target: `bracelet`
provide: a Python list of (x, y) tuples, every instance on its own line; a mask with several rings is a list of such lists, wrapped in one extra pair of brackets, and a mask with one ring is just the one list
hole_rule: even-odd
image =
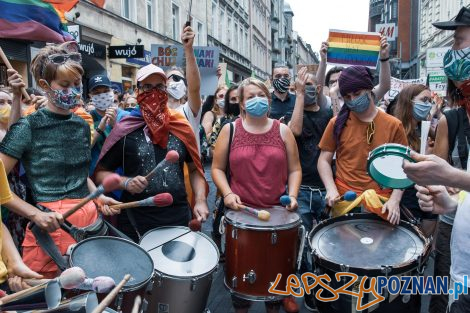
[(223, 196), (223, 200), (224, 199), (228, 196), (235, 193), (231, 192), (229, 192), (229, 193)]
[(124, 190), (128, 190), (127, 189), (129, 182), (133, 179), (131, 178), (127, 178), (124, 183)]
[(380, 59), (380, 62), (386, 62), (390, 60), (390, 57), (388, 57), (384, 59)]
[(95, 127), (95, 131), (103, 137), (106, 137), (105, 133), (103, 132), (105, 131), (103, 131), (97, 127), (96, 129)]

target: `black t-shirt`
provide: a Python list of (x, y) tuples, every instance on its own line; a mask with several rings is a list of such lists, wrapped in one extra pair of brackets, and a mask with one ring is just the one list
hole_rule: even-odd
[[(120, 139), (106, 154), (97, 166), (113, 172), (122, 167), (124, 176), (133, 177), (140, 175), (145, 176), (164, 158), (168, 150), (176, 150), (179, 155), (179, 163), (170, 165), (162, 171), (158, 172), (150, 181), (148, 186), (142, 193), (133, 195), (126, 191), (122, 192), (121, 201), (126, 202), (138, 201), (161, 193), (168, 192), (173, 196), (173, 206), (161, 208), (155, 207), (140, 207), (131, 209), (131, 213), (135, 220), (139, 231), (141, 235), (150, 230), (162, 226), (187, 226), (190, 219), (190, 208), (187, 201), (184, 180), (183, 166), (184, 162), (190, 163), (192, 160), (183, 142), (175, 136), (169, 135), (167, 149), (163, 149), (159, 146), (147, 141), (142, 127)], [(135, 232), (131, 226), (127, 213), (128, 209), (122, 211), (118, 218), (119, 228), (131, 238), (135, 238)]]
[(272, 101), (270, 109), (269, 117), (273, 119), (281, 119), (283, 116), (285, 119), (285, 123), (289, 122), (291, 118), (295, 105), (296, 99), (296, 95), (288, 92), (286, 99), (283, 101), (276, 96), (274, 92), (272, 94)]
[(299, 154), (302, 170), (302, 185), (305, 185), (317, 188), (324, 188), (324, 186), (317, 170), (317, 163), (321, 151), (318, 146), (324, 132), (330, 120), (333, 116), (332, 108), (322, 108), (316, 112), (303, 110), (303, 123), (302, 134), (296, 138)]

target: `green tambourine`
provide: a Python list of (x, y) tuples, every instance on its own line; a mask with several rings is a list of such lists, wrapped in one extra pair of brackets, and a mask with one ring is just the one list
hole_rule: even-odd
[(367, 170), (372, 179), (378, 183), (382, 188), (403, 189), (411, 186), (415, 183), (409, 179), (408, 179), (402, 168), (403, 160), (407, 160), (411, 162), (415, 163), (415, 160), (411, 158), (411, 148), (403, 145), (391, 143), (387, 143), (376, 148), (369, 153), (367, 164)]

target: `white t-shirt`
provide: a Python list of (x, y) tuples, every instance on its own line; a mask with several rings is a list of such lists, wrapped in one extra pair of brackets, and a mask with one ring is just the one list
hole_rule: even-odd
[(470, 276), (470, 246), (469, 242), (470, 234), (470, 193), (463, 191), (459, 195), (459, 204), (455, 216), (451, 238), (451, 264), (450, 275), (453, 280), (457, 282), (464, 282), (464, 275)]
[(202, 107), (200, 108), (198, 113), (195, 117), (188, 102), (187, 102), (179, 107), (175, 110), (181, 113), (185, 116), (192, 128), (195, 135), (199, 154), (201, 153), (200, 149), (200, 145), (199, 128), (201, 123), (201, 119)]

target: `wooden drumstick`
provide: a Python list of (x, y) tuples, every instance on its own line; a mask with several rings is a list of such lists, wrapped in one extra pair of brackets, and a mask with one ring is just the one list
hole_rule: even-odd
[(126, 209), (138, 207), (145, 207), (149, 206), (164, 207), (170, 206), (173, 202), (173, 198), (171, 194), (169, 193), (162, 193), (156, 195), (152, 197), (147, 198), (143, 200), (125, 203), (110, 206), (110, 208), (115, 209)]
[[(3, 62), (9, 70), (10, 69), (14, 69), (9, 61), (2, 48), (0, 46), (0, 56)], [(31, 99), (29, 95), (26, 91), (24, 87), (21, 87), (21, 91), (23, 96), (26, 101), (30, 101)]]
[(132, 313), (139, 313), (139, 309), (141, 304), (141, 298), (138, 294), (137, 297), (135, 299), (132, 311)]
[(244, 207), (242, 210), (252, 215), (257, 217), (260, 220), (264, 221), (268, 221), (270, 218), (270, 214), (268, 211), (264, 210), (259, 210), (252, 208), (248, 207)]
[(73, 214), (87, 203), (92, 200), (98, 198), (101, 194), (115, 190), (120, 186), (121, 180), (120, 176), (116, 174), (111, 174), (104, 179), (102, 184), (93, 192), (92, 192), (72, 208), (63, 214), (64, 220)]
[(130, 280), (131, 276), (130, 274), (126, 274), (121, 282), (105, 297), (102, 301), (92, 312), (93, 313), (101, 313), (107, 308), (109, 304), (111, 304), (114, 299), (127, 282)]

